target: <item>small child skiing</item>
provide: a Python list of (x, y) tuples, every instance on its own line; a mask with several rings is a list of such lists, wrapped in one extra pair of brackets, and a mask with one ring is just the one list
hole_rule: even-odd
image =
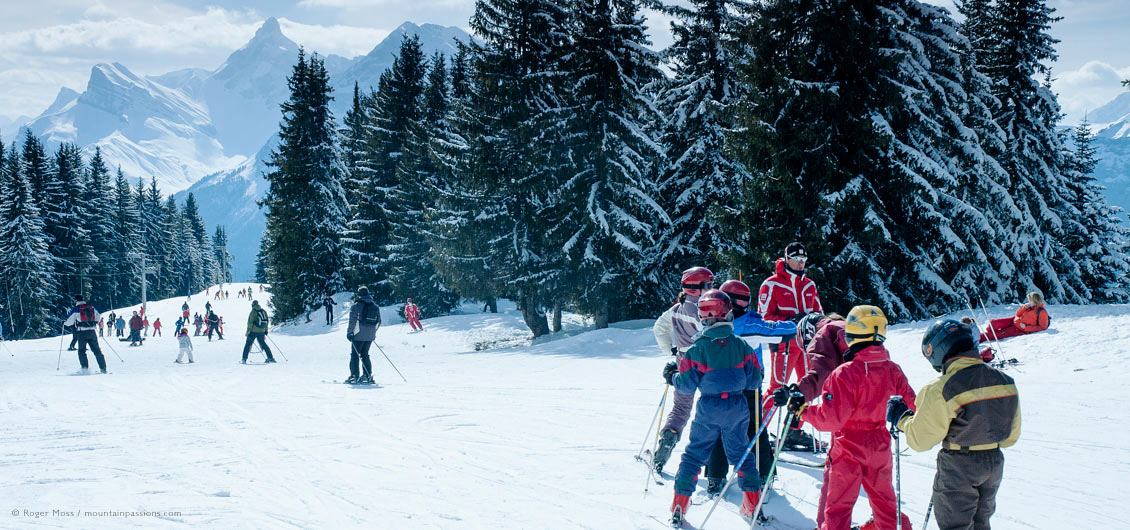
[(743, 496), (741, 515), (751, 518), (759, 502), (761, 481), (755, 458), (743, 458), (748, 442), (749, 405), (743, 391), (757, 389), (761, 386), (762, 371), (753, 348), (746, 342), (733, 335), (732, 302), (726, 293), (713, 289), (705, 292), (698, 301), (698, 315), (704, 327), (700, 335), (680, 362), (681, 370), (674, 380), (677, 392), (693, 395), (697, 390), (700, 394), (691, 426), (689, 440), (676, 475), (674, 499), (671, 508), (673, 525), (680, 526), (684, 519), (701, 470), (720, 436), (729, 464), (735, 466), (742, 460), (742, 465), (737, 471)]
[[(783, 396), (773, 396), (779, 406), (786, 405), (818, 430), (834, 433), (826, 465), (825, 480), (821, 494), (825, 500), (824, 515), (819, 530), (837, 530), (851, 527), (853, 508), (863, 487), (875, 518), (862, 526), (862, 530), (891, 530), (896, 528), (899, 512), (892, 480), (893, 462), (891, 451), (891, 435), (885, 424), (887, 403), (891, 396), (901, 396), (911, 404), (916, 396), (899, 365), (890, 360), (890, 355), (884, 345), (887, 323), (885, 315), (877, 306), (863, 305), (852, 308), (845, 322), (845, 337), (849, 348), (844, 355), (845, 362), (834, 369), (825, 381), (821, 391), (822, 402), (812, 406), (802, 405), (803, 398), (794, 400)], [(911, 529), (909, 518), (901, 513), (902, 529)]]
[(183, 364), (182, 359), (187, 353), (188, 363), (194, 363), (192, 352), (193, 348), (187, 327), (181, 327), (177, 335), (177, 337), (179, 344), (179, 353), (175, 363)]
[(154, 336), (162, 336), (161, 331), (162, 325), (159, 317), (154, 320), (153, 324)]

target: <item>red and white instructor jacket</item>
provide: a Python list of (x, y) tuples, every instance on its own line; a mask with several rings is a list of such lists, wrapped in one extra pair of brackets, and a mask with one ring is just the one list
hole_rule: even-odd
[(780, 258), (776, 261), (775, 274), (766, 279), (761, 285), (758, 296), (758, 311), (766, 321), (780, 321), (787, 320), (795, 316), (813, 312), (823, 312), (815, 283), (804, 274), (797, 274), (791, 271), (786, 267), (784, 258)]

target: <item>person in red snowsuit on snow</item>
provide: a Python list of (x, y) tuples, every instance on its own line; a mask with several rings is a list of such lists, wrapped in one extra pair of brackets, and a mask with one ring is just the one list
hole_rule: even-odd
[(1043, 298), (1040, 293), (1033, 291), (1028, 294), (1028, 301), (1017, 310), (1015, 317), (1009, 317), (991, 320), (985, 330), (980, 336), (979, 342), (984, 343), (993, 340), (1009, 338), (1045, 330), (1050, 326), (1050, 318), (1045, 307)]
[[(821, 392), (822, 402), (812, 406), (800, 405), (796, 413), (819, 430), (833, 432), (833, 443), (827, 459), (822, 495), (826, 500), (819, 530), (844, 530), (851, 527), (852, 512), (862, 484), (875, 518), (863, 526), (863, 530), (892, 530), (896, 528), (896, 499), (892, 481), (893, 462), (890, 448), (891, 436), (886, 425), (887, 403), (892, 396), (902, 396), (906, 403), (913, 403), (916, 396), (900, 367), (890, 360), (889, 353), (884, 346), (887, 319), (878, 307), (865, 305), (853, 307), (845, 323), (845, 335), (848, 345), (844, 360), (826, 379)], [(903, 513), (902, 529), (911, 530), (909, 518)]]
[(419, 320), (420, 315), (420, 311), (417, 305), (413, 303), (411, 298), (408, 298), (404, 310), (405, 317), (414, 331), (421, 330), (423, 329), (422, 325)]
[[(803, 244), (794, 241), (786, 247), (784, 256), (776, 261), (774, 274), (765, 280), (760, 287), (758, 298), (758, 311), (766, 321), (779, 321), (790, 320), (797, 322), (808, 313), (823, 311), (815, 283), (804, 275), (808, 257)], [(798, 340), (794, 340), (785, 345), (771, 345), (772, 370), (767, 377), (769, 384), (762, 405), (763, 412), (762, 417), (768, 413), (772, 403), (772, 395), (779, 388), (786, 385), (792, 373), (799, 381), (806, 373), (808, 368), (803, 349)], [(789, 431), (785, 439), (786, 449), (812, 451), (815, 446), (811, 436), (800, 430), (802, 423), (798, 421)]]

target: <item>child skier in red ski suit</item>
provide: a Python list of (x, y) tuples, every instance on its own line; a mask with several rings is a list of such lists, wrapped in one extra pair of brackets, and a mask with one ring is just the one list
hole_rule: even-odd
[(404, 309), (405, 317), (414, 331), (421, 330), (423, 329), (422, 325), (419, 320), (420, 315), (420, 311), (417, 305), (413, 303), (411, 298), (408, 298)]
[[(846, 362), (835, 369), (824, 382), (821, 403), (813, 406), (799, 405), (798, 414), (819, 430), (833, 432), (833, 442), (827, 460), (822, 496), (826, 498), (825, 513), (818, 530), (843, 530), (852, 527), (852, 511), (862, 485), (872, 509), (874, 520), (864, 525), (863, 530), (894, 530), (896, 526), (896, 498), (892, 482), (893, 461), (890, 448), (891, 436), (886, 426), (886, 407), (891, 396), (900, 395), (908, 403), (913, 403), (916, 396), (900, 367), (889, 359), (889, 353), (882, 344), (885, 338), (887, 320), (880, 308), (865, 305), (853, 307), (844, 325), (849, 348), (845, 355)], [(909, 518), (903, 513), (902, 529), (911, 530)]]

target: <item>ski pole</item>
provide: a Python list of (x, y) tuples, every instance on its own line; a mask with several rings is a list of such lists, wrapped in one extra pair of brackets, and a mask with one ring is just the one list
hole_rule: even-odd
[(0, 340), (0, 346), (3, 346), (4, 350), (8, 351), (10, 354), (10, 356), (14, 357), (14, 354), (10, 348), (6, 346), (6, 341), (2, 340)]
[(64, 336), (64, 328), (65, 330), (64, 324), (61, 323), (59, 352), (57, 364), (57, 371), (61, 370), (61, 354), (63, 346)]
[(934, 504), (933, 497), (931, 500), (926, 511), (926, 513), (922, 529), (925, 530), (928, 524), (932, 511)]
[(777, 440), (778, 441), (773, 460), (765, 483), (762, 488), (758, 503), (753, 514), (750, 525), (751, 530), (757, 525), (761, 510), (768, 491), (769, 486), (773, 479), (780, 453), (785, 445), (782, 438), (785, 434), (784, 429), (788, 427), (795, 414), (792, 410), (786, 414), (784, 427), (779, 433)]
[(737, 477), (738, 471), (752, 452), (762, 432), (766, 429), (778, 407), (774, 404), (748, 445), (742, 457), (735, 466), (729, 477), (722, 491), (715, 500), (710, 510), (698, 528), (705, 528), (706, 524), (722, 498), (724, 498), (726, 493)]
[(992, 325), (991, 320), (988, 319), (988, 314), (984, 304), (980, 297), (978, 295), (978, 301), (982, 308), (983, 312), (986, 316), (986, 319), (994, 340), (994, 344), (999, 351), (1003, 357), (1007, 357), (1004, 352), (999, 338), (997, 334), (995, 329)]
[(406, 382), (408, 381), (406, 379), (391, 360), (380, 346), (373, 341), (373, 345), (377, 347), (381, 352), (382, 354), (402, 379)]
[(648, 428), (645, 432), (645, 438), (636, 456), (637, 461), (641, 459), (651, 432), (651, 428), (656, 422), (660, 415), (667, 396), (670, 385), (667, 384), (663, 393), (658, 407), (656, 413), (651, 421)]
[[(896, 501), (896, 530), (902, 530), (901, 499), (901, 474), (900, 439), (897, 422), (891, 426), (890, 431), (895, 443), (895, 479)], [(892, 399), (897, 398), (901, 402), (903, 397), (901, 395), (897, 396), (892, 396)]]
[(118, 357), (120, 361), (124, 363), (124, 360), (113, 347), (108, 340), (103, 340), (106, 344), (114, 354)]
[(274, 345), (276, 349), (279, 353), (284, 359), (284, 361), (289, 362), (288, 358), (285, 355), (281, 349), (277, 344), (270, 336), (265, 334), (264, 336), (270, 341), (272, 345)]

